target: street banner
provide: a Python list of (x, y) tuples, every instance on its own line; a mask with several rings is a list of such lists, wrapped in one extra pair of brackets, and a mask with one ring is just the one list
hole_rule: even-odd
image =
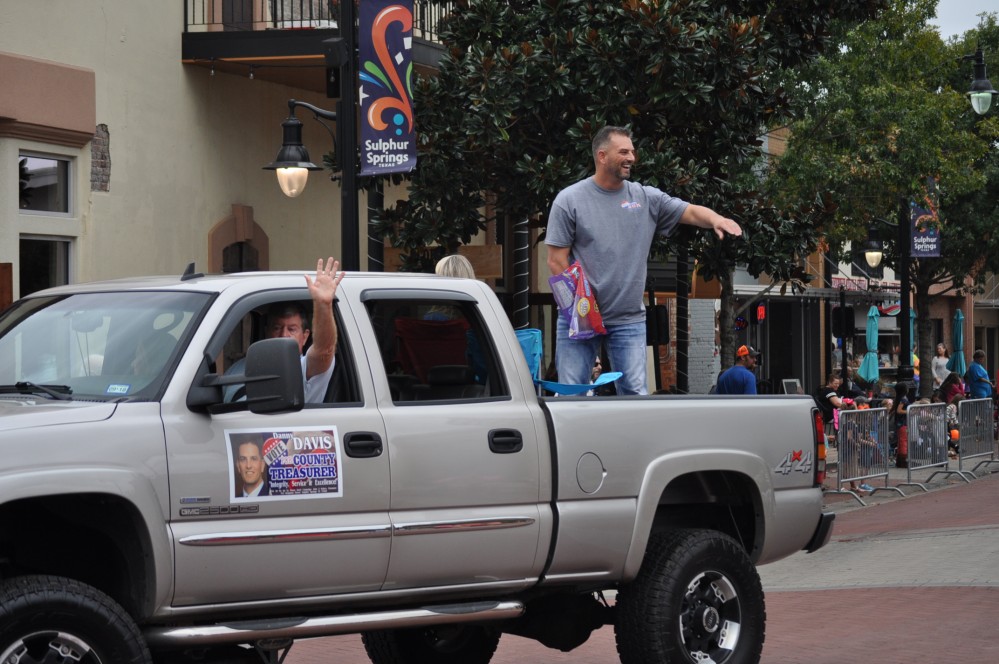
[(360, 3), (358, 42), (361, 120), (361, 176), (409, 172), (416, 166), (416, 152), (412, 90), (413, 63), (412, 57), (413, 0), (368, 0)]
[(912, 258), (939, 257), (941, 240), (939, 221), (934, 210), (924, 208), (910, 202), (911, 244), (911, 251), (910, 255)]

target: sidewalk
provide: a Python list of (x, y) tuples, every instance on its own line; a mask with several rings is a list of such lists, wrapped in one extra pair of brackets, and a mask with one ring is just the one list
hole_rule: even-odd
[[(831, 543), (813, 554), (799, 554), (760, 568), (767, 599), (768, 632), (762, 661), (766, 664), (835, 664), (874, 661), (884, 664), (936, 664), (940, 662), (985, 663), (999, 661), (999, 642), (993, 636), (995, 617), (999, 608), (999, 569), (995, 564), (999, 543), (999, 473), (986, 473), (970, 483), (952, 479), (930, 482), (927, 493), (916, 487), (906, 487), (906, 500), (893, 493), (879, 492), (865, 501), (875, 504), (861, 510), (853, 497), (827, 493), (827, 509), (846, 512), (837, 515)], [(897, 475), (904, 479), (905, 469), (898, 469)]]
[[(967, 483), (999, 471), (999, 455), (993, 464), (980, 468), (972, 475), (972, 471), (980, 462), (989, 460), (988, 455), (964, 460), (962, 471), (969, 479), (963, 479), (957, 472), (960, 466), (958, 459), (950, 460), (947, 465), (911, 469), (889, 466), (887, 482), (884, 477), (872, 478), (857, 482), (858, 486), (865, 483), (875, 488), (875, 492), (856, 491), (856, 496), (846, 493), (834, 493), (838, 487), (838, 448), (827, 447), (824, 503), (827, 510), (839, 513), (853, 509), (895, 501), (918, 494)], [(850, 490), (848, 481), (841, 489)]]

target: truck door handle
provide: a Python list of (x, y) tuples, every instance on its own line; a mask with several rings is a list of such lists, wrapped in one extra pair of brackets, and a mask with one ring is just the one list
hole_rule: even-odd
[(344, 435), (344, 444), (347, 456), (354, 458), (370, 458), (382, 455), (382, 442), (380, 437), (377, 433), (371, 432), (351, 432)]
[(519, 452), (523, 447), (523, 441), (521, 433), (517, 430), (503, 429), (495, 429), (488, 432), (489, 449), (494, 453), (501, 454), (507, 454)]

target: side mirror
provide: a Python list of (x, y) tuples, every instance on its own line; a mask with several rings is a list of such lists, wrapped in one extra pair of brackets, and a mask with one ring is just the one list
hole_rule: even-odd
[(297, 341), (288, 337), (262, 340), (251, 344), (247, 352), (245, 366), (247, 406), (251, 412), (259, 414), (286, 411), (297, 411), (302, 409), (305, 402), (300, 350)]

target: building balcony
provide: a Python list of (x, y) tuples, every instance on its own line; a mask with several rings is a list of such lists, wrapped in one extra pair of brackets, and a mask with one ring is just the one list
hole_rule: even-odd
[[(216, 71), (257, 78), (306, 90), (328, 93), (323, 41), (339, 35), (337, 20), (339, 0), (185, 0), (185, 22), (182, 43), (182, 63), (210, 68)], [(437, 25), (453, 8), (453, 2), (443, 6), (414, 0), (413, 63), (418, 72), (427, 73), (436, 70), (443, 48), (437, 37)]]

